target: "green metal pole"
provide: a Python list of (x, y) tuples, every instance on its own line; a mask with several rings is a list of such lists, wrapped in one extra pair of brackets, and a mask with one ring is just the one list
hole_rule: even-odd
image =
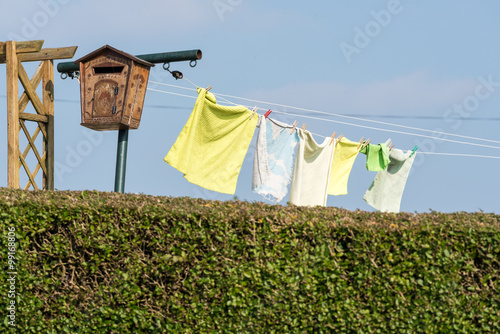
[(126, 165), (127, 155), (128, 139), (128, 135), (129, 129), (123, 129), (125, 130), (120, 129), (118, 135), (117, 158), (116, 162), (115, 183), (115, 187), (114, 191), (117, 192), (124, 193), (125, 183)]

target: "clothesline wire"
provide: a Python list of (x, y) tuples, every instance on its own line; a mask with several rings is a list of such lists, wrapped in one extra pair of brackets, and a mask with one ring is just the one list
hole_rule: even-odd
[[(450, 139), (431, 136), (422, 134), (412, 133), (402, 131), (373, 127), (365, 125), (357, 124), (334, 120), (318, 117), (303, 115), (298, 115), (281, 111), (273, 110), (274, 113), (282, 114), (292, 116), (299, 116), (311, 119), (341, 124), (370, 129), (375, 130), (388, 132), (421, 137), (444, 141), (461, 144), (482, 147), (497, 149), (500, 149), (500, 147), (489, 145), (460, 141)], [(237, 104), (223, 98), (221, 99), (225, 101), (230, 104), (237, 105)], [(175, 93), (174, 95), (186, 96), (186, 95)], [(247, 106), (243, 105), (248, 108), (252, 108), (251, 106)], [(221, 94), (214, 94), (215, 96), (219, 96)], [(161, 91), (167, 93), (173, 93), (171, 92)], [(196, 98), (195, 96), (191, 98)]]
[[(380, 128), (357, 124), (327, 119), (318, 117), (310, 116), (301, 116), (306, 117), (312, 119), (341, 124), (370, 129), (375, 130), (388, 132), (408, 135), (421, 137), (444, 141), (461, 144), (490, 148), (496, 149), (500, 149), (500, 147), (488, 145), (459, 141), (443, 138), (420, 134), (412, 133), (401, 131), (388, 129), (384, 129)], [(280, 111), (273, 111), (273, 112), (286, 115), (295, 116), (295, 114), (288, 113)]]
[[(500, 141), (456, 134), (445, 132), (431, 130), (408, 126), (392, 123), (373, 120), (358, 117), (326, 112), (317, 110), (303, 108), (268, 102), (251, 99), (235, 96), (225, 94), (217, 93), (216, 95), (220, 97), (226, 97), (233, 98), (259, 103), (278, 106), (280, 107), (293, 109), (310, 112), (332, 116), (352, 119), (397, 127), (406, 128), (408, 129), (445, 135), (475, 140), (496, 143), (500, 144)], [(196, 91), (196, 89), (189, 88), (175, 85), (151, 81), (151, 83), (173, 87), (187, 90)], [(183, 78), (196, 87), (198, 87), (193, 83), (185, 78)], [(228, 100), (221, 98), (227, 102)], [(229, 102), (233, 105), (235, 103)]]
[[(196, 89), (186, 88), (187, 89), (196, 91), (199, 86), (198, 86), (186, 78), (184, 76), (183, 79), (190, 83), (195, 87), (196, 87)], [(162, 84), (158, 82), (157, 82), (149, 81), (153, 83)], [(173, 85), (171, 86), (178, 87), (183, 87), (181, 86), (177, 86)], [(185, 88), (184, 86), (183, 88)]]
[[(471, 145), (491, 148), (500, 149), (500, 147), (488, 145), (459, 141), (431, 136), (419, 134), (405, 132), (396, 130), (384, 129), (356, 124), (339, 121), (332, 120), (318, 117), (302, 115), (302, 117), (305, 117), (318, 120), (347, 125), (366, 128), (374, 130), (384, 131), (402, 134), (418, 136), (428, 138), (441, 140), (455, 143)], [(288, 113), (280, 111), (272, 111), (276, 113), (294, 116), (295, 114)], [(235, 103), (225, 100), (231, 104), (237, 105)], [(243, 105), (248, 108), (252, 108), (251, 106), (247, 106)], [(323, 137), (325, 136), (319, 135), (317, 135)], [(213, 94), (216, 96), (218, 94)]]
[(155, 89), (148, 87), (147, 86), (147, 90), (149, 90), (164, 93), (174, 95), (185, 97), (196, 99), (198, 97), (189, 95), (182, 94), (171, 92), (160, 90)]
[[(471, 154), (455, 153), (451, 153), (429, 152), (424, 152), (420, 151), (417, 153), (422, 154), (429, 154), (438, 155), (453, 156), (470, 157), (483, 158), (496, 159), (500, 159), (500, 157), (484, 155)], [(146, 89), (151, 90), (157, 92), (185, 97), (195, 99), (198, 97), (194, 96), (188, 95), (171, 92), (155, 89), (153, 88), (148, 88)], [(325, 136), (312, 132), (311, 131), (312, 134), (320, 137), (327, 138), (327, 136)], [(233, 105), (235, 103), (229, 102)]]
[(472, 154), (450, 153), (432, 152), (424, 152), (418, 151), (418, 154), (440, 155), (451, 156), (457, 156), (472, 157), (487, 158), (496, 159), (500, 159), (500, 157), (496, 156), (474, 155)]

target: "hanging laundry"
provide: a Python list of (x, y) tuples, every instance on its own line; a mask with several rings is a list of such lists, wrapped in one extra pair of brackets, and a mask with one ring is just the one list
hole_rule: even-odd
[(306, 206), (326, 206), (327, 196), (332, 160), (335, 148), (335, 145), (330, 145), (331, 138), (327, 137), (321, 145), (317, 144), (309, 131), (304, 131), (298, 128), (299, 138), (299, 143), (296, 155), (290, 192), (290, 201), (292, 204)]
[(272, 119), (259, 116), (259, 129), (254, 157), (252, 184), (253, 191), (276, 203), (281, 201), (287, 195), (287, 187), (291, 180), (293, 167), (295, 149), (299, 141), (297, 131), (291, 132), (292, 126)]
[(410, 157), (412, 153), (411, 150), (406, 153), (398, 149), (392, 149), (389, 154), (390, 162), (386, 170), (378, 172), (376, 176), (369, 188), (364, 195), (363, 198), (369, 205), (382, 212), (400, 212), (400, 207), (401, 199), (410, 170), (416, 155), (415, 153)]
[(329, 195), (347, 195), (347, 185), (349, 176), (355, 160), (359, 152), (358, 148), (359, 142), (353, 142), (343, 137), (336, 145), (331, 168), (330, 181), (328, 191)]
[(204, 89), (198, 88), (198, 96), (193, 110), (188, 120), (176, 141), (164, 159), (168, 164), (182, 172), (188, 181), (210, 190), (228, 194), (235, 194), (237, 179), (246, 153), (256, 128), (258, 117), (250, 117), (253, 112), (242, 106), (227, 106), (217, 105), (215, 96)]
[(362, 153), (367, 155), (366, 168), (370, 171), (381, 171), (385, 170), (390, 161), (387, 152), (387, 144), (383, 143), (377, 145), (369, 144), (360, 151)]

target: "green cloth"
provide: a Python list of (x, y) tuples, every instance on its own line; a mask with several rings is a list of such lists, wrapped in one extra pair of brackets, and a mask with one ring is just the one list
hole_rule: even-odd
[(235, 194), (238, 176), (244, 159), (256, 128), (259, 117), (252, 117), (252, 112), (243, 106), (226, 106), (218, 105), (214, 95), (201, 88), (198, 88), (198, 96), (193, 110), (188, 120), (176, 141), (164, 159), (168, 164), (182, 172), (188, 181), (210, 190), (228, 194)]
[(415, 153), (410, 157), (412, 151), (408, 151), (405, 153), (398, 149), (391, 149), (389, 156), (391, 160), (386, 170), (378, 172), (374, 180), (364, 195), (363, 198), (367, 203), (374, 208), (383, 212), (400, 212), (400, 207), (401, 199), (410, 170), (416, 155)]
[(377, 145), (369, 144), (360, 151), (363, 154), (367, 155), (366, 166), (367, 170), (372, 171), (381, 171), (386, 170), (387, 165), (391, 162), (387, 154), (387, 147), (385, 143), (382, 143)]

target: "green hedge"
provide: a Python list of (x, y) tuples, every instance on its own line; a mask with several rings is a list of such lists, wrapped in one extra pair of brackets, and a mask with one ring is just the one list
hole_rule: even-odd
[[(381, 333), (500, 333), (500, 291), (499, 267), (500, 251), (500, 216), (482, 213), (464, 213), (386, 214), (330, 208), (286, 207), (236, 201), (221, 202), (187, 198), (176, 198), (92, 192), (29, 192), (0, 189), (0, 226), (4, 234), (2, 241), (3, 270), (0, 274), (0, 308), (4, 317), (8, 314), (8, 228), (16, 227), (17, 282), (16, 330), (28, 333)], [(6, 317), (0, 324), (0, 331), (12, 330)]]

